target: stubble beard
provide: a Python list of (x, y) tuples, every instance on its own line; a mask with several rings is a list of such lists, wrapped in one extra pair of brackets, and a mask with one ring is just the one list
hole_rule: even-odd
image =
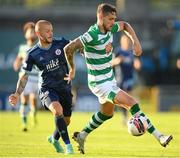
[(107, 26), (103, 24), (104, 31), (107, 32), (111, 30), (110, 28), (107, 28)]

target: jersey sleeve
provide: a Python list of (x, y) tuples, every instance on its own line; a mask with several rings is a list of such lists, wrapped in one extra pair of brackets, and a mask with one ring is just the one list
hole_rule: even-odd
[(63, 37), (54, 37), (54, 39), (57, 43), (62, 44), (62, 42), (64, 46), (68, 44), (70, 41), (66, 39)]
[(93, 43), (93, 37), (91, 33), (91, 32), (88, 31), (79, 37), (81, 41), (84, 46), (89, 45)]
[(69, 40), (68, 40), (63, 37), (62, 39), (65, 45), (66, 45), (71, 41)]
[(120, 31), (120, 29), (119, 22), (115, 22), (111, 30), (112, 33), (115, 33)]
[(23, 70), (28, 72), (32, 71), (33, 66), (34, 64), (34, 60), (31, 54), (29, 53), (26, 58), (24, 63), (23, 64), (22, 68)]

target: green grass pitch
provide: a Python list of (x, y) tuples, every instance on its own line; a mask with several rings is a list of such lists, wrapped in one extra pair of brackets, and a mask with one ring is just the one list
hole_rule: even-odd
[[(123, 157), (127, 158), (150, 157), (164, 157), (168, 158), (173, 157), (180, 157), (180, 115), (178, 112), (166, 113), (148, 113), (149, 117), (156, 127), (161, 131), (168, 134), (172, 134), (174, 138), (170, 144), (170, 145), (165, 148), (161, 147), (159, 143), (154, 139), (154, 137), (147, 133), (140, 137), (134, 137), (127, 133), (127, 128), (122, 126), (121, 121), (121, 115), (117, 111), (113, 118), (105, 123), (89, 135), (86, 142), (85, 147), (86, 155), (81, 155), (77, 150), (76, 144), (72, 139), (71, 141), (74, 147), (75, 153), (74, 155), (67, 156), (67, 155), (55, 153), (53, 146), (47, 142), (46, 137), (52, 133), (54, 128), (54, 121), (52, 116), (50, 112), (42, 112), (42, 111), (38, 113), (38, 123), (37, 127), (33, 128), (29, 126), (29, 131), (25, 133), (21, 131), (21, 125), (19, 116), (18, 112), (0, 112), (0, 157), (27, 157), (25, 158), (34, 157), (54, 158), (57, 157), (70, 157), (77, 158), (75, 157), (98, 158), (119, 158)], [(73, 112), (72, 119), (69, 128), (70, 137), (74, 131), (81, 130), (89, 119), (93, 113), (85, 113)]]

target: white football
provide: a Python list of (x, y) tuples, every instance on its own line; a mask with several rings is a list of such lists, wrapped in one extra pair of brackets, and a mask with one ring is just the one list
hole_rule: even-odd
[(131, 135), (136, 136), (140, 136), (144, 134), (146, 132), (148, 125), (146, 117), (138, 115), (139, 116), (134, 116), (130, 118), (127, 124), (128, 128), (128, 131)]

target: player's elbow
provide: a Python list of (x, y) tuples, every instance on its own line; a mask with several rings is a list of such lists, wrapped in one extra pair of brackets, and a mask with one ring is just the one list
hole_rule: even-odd
[(142, 53), (142, 49), (139, 49), (135, 51), (135, 55), (138, 56), (140, 56)]
[(64, 48), (64, 53), (67, 55), (69, 53), (69, 49), (67, 44)]
[(139, 43), (136, 47), (135, 45), (133, 52), (134, 50), (134, 54), (137, 56), (140, 56), (141, 55), (143, 51), (142, 52), (142, 48), (140, 44)]
[(119, 23), (121, 30), (127, 31), (129, 29), (130, 25), (128, 22), (123, 21), (119, 21)]

